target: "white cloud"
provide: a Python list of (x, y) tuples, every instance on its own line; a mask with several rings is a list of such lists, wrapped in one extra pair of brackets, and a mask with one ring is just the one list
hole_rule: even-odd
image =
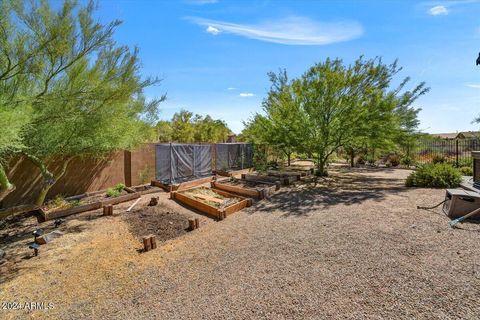
[(467, 84), (467, 86), (471, 88), (480, 89), (480, 84)]
[(227, 90), (237, 90), (237, 88), (233, 87), (228, 87)]
[(219, 29), (212, 26), (208, 26), (206, 30), (207, 32), (212, 34), (215, 35), (219, 34), (220, 32), (220, 30)]
[(448, 15), (448, 10), (445, 6), (441, 5), (437, 5), (429, 9), (429, 11), (428, 11), (430, 15), (435, 15), (433, 16), (440, 15)]
[(253, 93), (247, 92), (243, 92), (238, 95), (241, 97), (253, 97), (254, 95)]
[(197, 18), (186, 18), (197, 24), (203, 26), (211, 27), (216, 29), (220, 32), (229, 33), (248, 38), (264, 41), (289, 45), (324, 45), (332, 43), (350, 40), (357, 38), (363, 34), (363, 28), (358, 22), (317, 22), (305, 17), (289, 17), (289, 18), (264, 22), (259, 24), (241, 24)]

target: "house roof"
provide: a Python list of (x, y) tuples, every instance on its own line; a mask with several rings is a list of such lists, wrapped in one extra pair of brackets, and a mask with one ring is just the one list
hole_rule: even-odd
[(460, 139), (475, 138), (479, 138), (480, 136), (480, 131), (464, 131), (466, 132), (446, 133), (440, 133), (432, 134), (430, 135), (436, 138), (447, 139)]

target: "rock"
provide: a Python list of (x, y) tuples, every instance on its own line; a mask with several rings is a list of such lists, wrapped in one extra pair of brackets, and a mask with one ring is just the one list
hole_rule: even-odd
[(62, 236), (64, 234), (60, 231), (56, 230), (49, 233), (43, 235), (36, 238), (35, 242), (38, 244), (42, 245), (52, 241), (53, 240)]
[(0, 261), (4, 256), (5, 258), (5, 251), (1, 249), (0, 250)]

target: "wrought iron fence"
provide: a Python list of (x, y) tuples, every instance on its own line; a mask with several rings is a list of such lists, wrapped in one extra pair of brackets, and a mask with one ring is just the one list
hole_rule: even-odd
[(438, 161), (443, 161), (448, 162), (460, 167), (465, 165), (470, 166), (472, 162), (471, 150), (472, 151), (480, 150), (480, 139), (475, 138), (473, 139), (459, 139), (453, 140), (437, 139), (419, 140), (411, 154), (412, 157), (417, 163), (422, 164)]

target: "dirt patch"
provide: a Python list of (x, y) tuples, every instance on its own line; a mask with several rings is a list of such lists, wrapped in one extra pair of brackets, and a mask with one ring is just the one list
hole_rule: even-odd
[(155, 234), (158, 241), (164, 241), (178, 237), (186, 233), (188, 226), (188, 217), (184, 215), (161, 208), (162, 207), (154, 206), (136, 210), (123, 216), (124, 221), (126, 222), (131, 233), (140, 240), (145, 236), (151, 234)]

